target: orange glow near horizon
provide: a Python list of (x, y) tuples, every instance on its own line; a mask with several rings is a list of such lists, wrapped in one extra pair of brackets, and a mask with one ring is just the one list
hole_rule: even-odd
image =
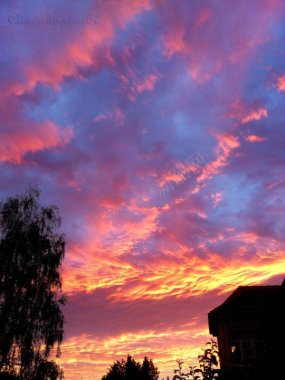
[[(183, 326), (176, 325), (175, 330), (167, 330), (162, 332), (158, 329), (153, 331), (143, 331), (132, 334), (129, 333), (115, 336), (111, 338), (100, 339), (92, 336), (83, 335), (75, 338), (68, 338), (64, 343), (62, 348), (63, 356), (59, 361), (65, 371), (66, 376), (71, 380), (76, 380), (83, 372), (85, 377), (96, 380), (100, 379), (114, 361), (124, 359), (130, 353), (137, 361), (142, 361), (145, 356), (151, 357), (160, 370), (162, 376), (173, 376), (173, 371), (176, 366), (176, 359), (183, 359), (187, 365), (197, 365), (197, 358), (205, 344), (209, 339), (209, 333), (207, 323), (207, 315), (203, 315), (202, 322), (196, 322), (194, 317), (193, 322)], [(263, 267), (257, 271), (255, 266), (249, 266), (234, 273), (225, 270), (224, 273), (217, 272), (217, 278), (219, 274), (224, 281), (227, 280), (227, 284), (217, 279), (203, 285), (212, 291), (217, 287), (218, 291), (224, 295), (224, 299), (235, 289), (237, 285), (248, 285), (257, 284), (268, 279), (273, 275), (283, 273), (280, 269), (284, 268), (285, 259), (273, 264), (268, 267), (265, 262)], [(153, 301), (160, 297), (159, 293), (151, 296)], [(197, 290), (197, 294), (199, 295), (205, 292), (202, 285), (202, 289)], [(132, 299), (133, 294), (129, 294), (127, 299)], [(115, 302), (123, 301), (117, 297)], [(226, 285), (222, 289), (221, 285)]]
[[(80, 281), (78, 281), (78, 270), (65, 269), (64, 277), (65, 290), (69, 295), (83, 290), (91, 294), (95, 289), (117, 287), (109, 297), (110, 301), (145, 299), (160, 299), (170, 296), (185, 298), (196, 295), (201, 295), (212, 290), (217, 290), (222, 293), (227, 293), (234, 290), (239, 285), (249, 285), (267, 280), (276, 275), (282, 274), (285, 266), (285, 251), (276, 251), (269, 257), (261, 250), (256, 252), (256, 256), (245, 263), (242, 248), (232, 259), (225, 259), (212, 253), (208, 255), (206, 259), (200, 259), (182, 252), (174, 257), (181, 259), (176, 263), (171, 258), (171, 251), (167, 260), (157, 261), (155, 269), (147, 263), (135, 269), (131, 264), (126, 264), (122, 261), (106, 258), (106, 252), (105, 257), (95, 256), (95, 264), (91, 261), (82, 265), (80, 273)], [(127, 285), (137, 279), (131, 288)], [(172, 260), (172, 266), (168, 265)], [(93, 278), (97, 278), (94, 283)], [(96, 261), (100, 262), (99, 266)]]
[[(140, 269), (135, 270), (132, 266), (121, 265), (120, 261), (113, 263), (109, 273), (99, 268), (93, 267), (91, 262), (81, 268), (81, 284), (77, 281), (76, 274), (68, 270), (65, 274), (65, 290), (71, 294), (79, 291), (91, 293), (101, 288), (109, 291), (106, 300), (115, 306), (123, 303), (132, 304), (148, 301), (155, 304), (172, 297), (177, 300), (181, 300), (177, 312), (185, 300), (202, 298), (213, 292), (225, 299), (235, 288), (241, 285), (250, 285), (262, 283), (273, 277), (284, 273), (285, 261), (285, 251), (276, 251), (274, 257), (268, 258), (261, 249), (253, 259), (243, 262), (243, 251), (230, 259), (223, 260), (218, 255), (212, 254), (205, 260), (187, 257), (182, 252), (178, 255), (184, 259), (179, 264), (163, 262), (157, 262), (155, 269), (148, 268), (147, 264)], [(137, 331), (133, 333), (125, 333), (106, 338), (99, 338), (92, 335), (69, 338), (63, 343), (63, 357), (60, 361), (69, 379), (75, 380), (82, 370), (87, 377), (99, 380), (101, 376), (114, 361), (126, 358), (127, 354), (132, 354), (136, 359), (141, 361), (145, 355), (151, 357), (160, 370), (162, 376), (172, 376), (176, 363), (176, 359), (182, 359), (187, 363), (194, 365), (197, 363), (197, 357), (209, 336), (207, 324), (207, 313), (210, 309), (206, 310), (205, 315), (200, 315), (198, 320), (192, 316), (186, 324), (166, 329), (158, 325), (154, 330)], [(249, 243), (256, 242), (256, 237), (251, 236), (243, 238)], [(95, 378), (93, 370), (101, 374)], [(108, 264), (100, 259), (104, 267)], [(92, 281), (92, 275), (97, 281)], [(134, 286), (130, 285), (134, 280)], [(99, 308), (96, 312), (101, 313)], [(219, 305), (215, 304), (212, 308)]]

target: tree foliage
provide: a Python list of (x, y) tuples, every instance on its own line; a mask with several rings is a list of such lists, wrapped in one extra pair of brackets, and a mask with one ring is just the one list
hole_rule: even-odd
[(198, 356), (199, 365), (194, 367), (190, 366), (188, 371), (184, 372), (183, 367), (184, 362), (180, 360), (177, 360), (178, 365), (178, 369), (174, 369), (174, 375), (173, 380), (219, 380), (219, 357), (217, 349), (217, 344), (213, 341), (206, 343), (206, 347), (203, 350), (203, 354)]
[(158, 367), (155, 367), (151, 359), (148, 359), (146, 356), (142, 364), (141, 370), (142, 376), (142, 380), (157, 380), (159, 376), (159, 372), (157, 368)]
[(102, 380), (158, 380), (159, 374), (158, 370), (154, 365), (151, 359), (145, 357), (142, 364), (140, 362), (136, 362), (132, 356), (128, 355), (127, 360), (123, 360), (115, 362), (110, 368), (107, 374), (103, 376)]
[(30, 189), (25, 193), (8, 199), (0, 203), (0, 344), (0, 373), (15, 375), (22, 380), (45, 379), (55, 380), (62, 377), (62, 372), (54, 362), (48, 359), (54, 347), (60, 355), (60, 345), (63, 339), (63, 327), (64, 319), (60, 307), (66, 301), (61, 291), (61, 277), (58, 269), (64, 257), (65, 245), (64, 236), (54, 231), (60, 227), (61, 221), (57, 208), (53, 206), (44, 208), (39, 202), (39, 189)]

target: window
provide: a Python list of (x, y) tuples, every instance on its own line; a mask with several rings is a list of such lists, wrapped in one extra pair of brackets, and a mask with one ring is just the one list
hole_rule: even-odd
[(231, 347), (232, 361), (234, 365), (239, 366), (246, 366), (251, 364), (256, 357), (260, 357), (265, 353), (266, 347), (265, 341), (261, 338), (257, 339), (253, 338), (245, 338), (234, 338), (231, 342)]

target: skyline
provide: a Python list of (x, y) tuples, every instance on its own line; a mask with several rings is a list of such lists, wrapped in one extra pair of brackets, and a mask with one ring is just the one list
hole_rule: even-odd
[(0, 199), (22, 192), (29, 186), (40, 186), (42, 204), (56, 204), (62, 216), (62, 231), (66, 234), (67, 247), (62, 271), (64, 292), (69, 295), (69, 303), (64, 307), (66, 336), (60, 361), (67, 380), (81, 378), (99, 380), (113, 362), (130, 354), (141, 361), (145, 355), (151, 358), (163, 376), (172, 375), (178, 358), (192, 365), (209, 337), (207, 313), (221, 303), (239, 285), (264, 284), (281, 284), (285, 273), (284, 130), (285, 72), (284, 28), (285, 4), (280, 0), (228, 1), (114, 0), (67, 2), (32, 0), (24, 5), (19, 1), (1, 2), (1, 58)]

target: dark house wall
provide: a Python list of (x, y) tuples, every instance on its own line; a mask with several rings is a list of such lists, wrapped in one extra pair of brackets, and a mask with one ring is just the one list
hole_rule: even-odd
[(209, 329), (211, 334), (218, 338), (221, 366), (224, 380), (248, 380), (285, 380), (284, 360), (285, 356), (285, 350), (284, 346), (285, 340), (285, 280), (281, 286), (243, 286), (236, 289), (224, 303), (209, 313)]

